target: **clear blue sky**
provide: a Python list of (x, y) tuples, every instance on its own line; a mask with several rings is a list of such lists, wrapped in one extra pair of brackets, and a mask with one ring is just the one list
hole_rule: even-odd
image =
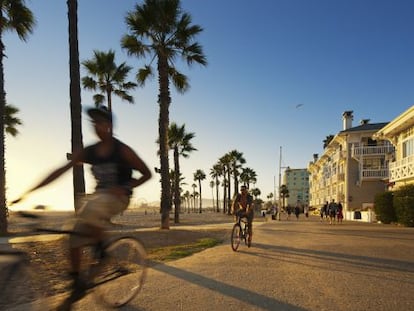
[[(257, 187), (261, 190), (263, 200), (278, 184), (279, 148), (283, 147), (282, 166), (306, 168), (314, 153), (322, 154), (322, 142), (327, 135), (336, 133), (342, 129), (342, 111), (354, 110), (354, 126), (362, 119), (370, 119), (373, 123), (390, 121), (414, 104), (414, 2), (409, 0), (189, 0), (183, 0), (182, 6), (204, 30), (197, 41), (202, 44), (209, 63), (207, 67), (177, 65), (190, 79), (191, 89), (184, 95), (173, 92), (169, 120), (186, 125), (186, 129), (197, 134), (193, 142), (198, 151), (180, 162), (188, 184), (185, 190), (191, 190), (194, 172), (201, 168), (207, 175), (220, 156), (234, 149), (243, 152), (247, 165), (258, 173)], [(36, 17), (37, 25), (26, 43), (19, 41), (15, 34), (6, 34), (5, 84), (8, 102), (18, 107), (24, 124), (17, 138), (7, 137), (6, 157), (8, 190), (8, 198), (13, 199), (58, 165), (65, 163), (65, 153), (70, 151), (69, 69), (68, 60), (68, 26), (66, 0), (31, 1), (25, 1)], [(131, 0), (78, 0), (80, 61), (91, 58), (95, 49), (103, 51), (115, 49), (117, 63), (126, 62), (136, 70), (145, 61), (130, 57), (120, 47), (120, 39), (127, 31), (123, 17), (138, 2)], [(117, 122), (115, 132), (120, 139), (132, 146), (151, 168), (159, 166), (156, 142), (158, 131), (157, 84), (155, 80), (133, 92), (136, 103), (131, 105), (114, 98), (114, 110)], [(34, 195), (20, 206), (44, 204), (59, 208), (72, 208), (71, 173), (59, 181)], [(134, 202), (139, 200), (156, 201), (161, 194), (157, 175), (151, 181), (135, 191)], [(93, 142), (94, 136), (85, 116), (83, 129), (85, 144)], [(82, 90), (82, 105), (91, 107), (93, 94)], [(203, 182), (203, 196), (211, 199), (210, 177)], [(88, 177), (87, 187), (90, 192), (94, 187)]]

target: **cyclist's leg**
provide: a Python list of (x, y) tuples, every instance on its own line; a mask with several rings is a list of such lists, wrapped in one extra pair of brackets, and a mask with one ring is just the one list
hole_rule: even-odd
[(248, 230), (249, 236), (248, 240), (249, 244), (250, 244), (252, 240), (253, 230), (253, 219), (254, 215), (253, 212), (251, 212), (247, 215), (248, 225)]
[(126, 209), (129, 203), (129, 199), (127, 196), (123, 197), (119, 197), (105, 192), (96, 192), (86, 198), (77, 213), (77, 221), (75, 225), (74, 231), (81, 233), (78, 235), (72, 235), (70, 238), (70, 255), (71, 267), (75, 282), (75, 287), (79, 275), (82, 263), (82, 250), (85, 245), (97, 244), (105, 239), (105, 225), (109, 223), (110, 219)]

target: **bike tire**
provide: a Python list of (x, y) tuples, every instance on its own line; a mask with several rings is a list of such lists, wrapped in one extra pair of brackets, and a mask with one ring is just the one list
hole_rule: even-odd
[(131, 301), (140, 292), (145, 280), (147, 271), (146, 252), (145, 248), (141, 242), (135, 238), (131, 237), (122, 237), (115, 240), (111, 241), (105, 249), (105, 256), (99, 263), (97, 268), (98, 272), (94, 274), (94, 288), (93, 292), (98, 299), (99, 302), (104, 304), (113, 308), (121, 307)]
[(235, 223), (237, 224), (234, 224), (231, 235), (231, 246), (233, 251), (237, 251), (241, 241), (242, 229), (240, 225), (241, 224)]

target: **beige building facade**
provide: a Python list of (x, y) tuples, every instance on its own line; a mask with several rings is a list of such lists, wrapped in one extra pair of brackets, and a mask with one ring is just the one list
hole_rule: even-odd
[(344, 209), (344, 218), (350, 220), (355, 220), (373, 221), (375, 217), (373, 210), (374, 199), (376, 194), (382, 192), (386, 189), (388, 177), (388, 155), (394, 151), (393, 145), (387, 140), (380, 139), (376, 140), (372, 138), (374, 133), (383, 128), (388, 123), (371, 123), (367, 120), (362, 120), (358, 126), (352, 126), (353, 111), (345, 111), (342, 116), (343, 120), (343, 130), (336, 134), (324, 148), (324, 152), (320, 157), (316, 154), (308, 166), (309, 175), (309, 204), (313, 207), (320, 208), (324, 203), (333, 200), (342, 204)]
[(374, 136), (375, 139), (385, 139), (391, 142), (395, 149), (394, 153), (390, 154), (389, 159), (389, 181), (388, 185), (390, 190), (396, 190), (402, 186), (412, 184), (414, 184), (414, 105), (409, 108), (377, 132)]

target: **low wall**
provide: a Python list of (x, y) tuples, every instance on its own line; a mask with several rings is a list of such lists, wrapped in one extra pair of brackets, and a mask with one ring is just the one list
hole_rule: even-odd
[(376, 216), (374, 212), (370, 210), (366, 211), (347, 211), (344, 216), (345, 218), (345, 220), (355, 221), (368, 222), (376, 222)]

